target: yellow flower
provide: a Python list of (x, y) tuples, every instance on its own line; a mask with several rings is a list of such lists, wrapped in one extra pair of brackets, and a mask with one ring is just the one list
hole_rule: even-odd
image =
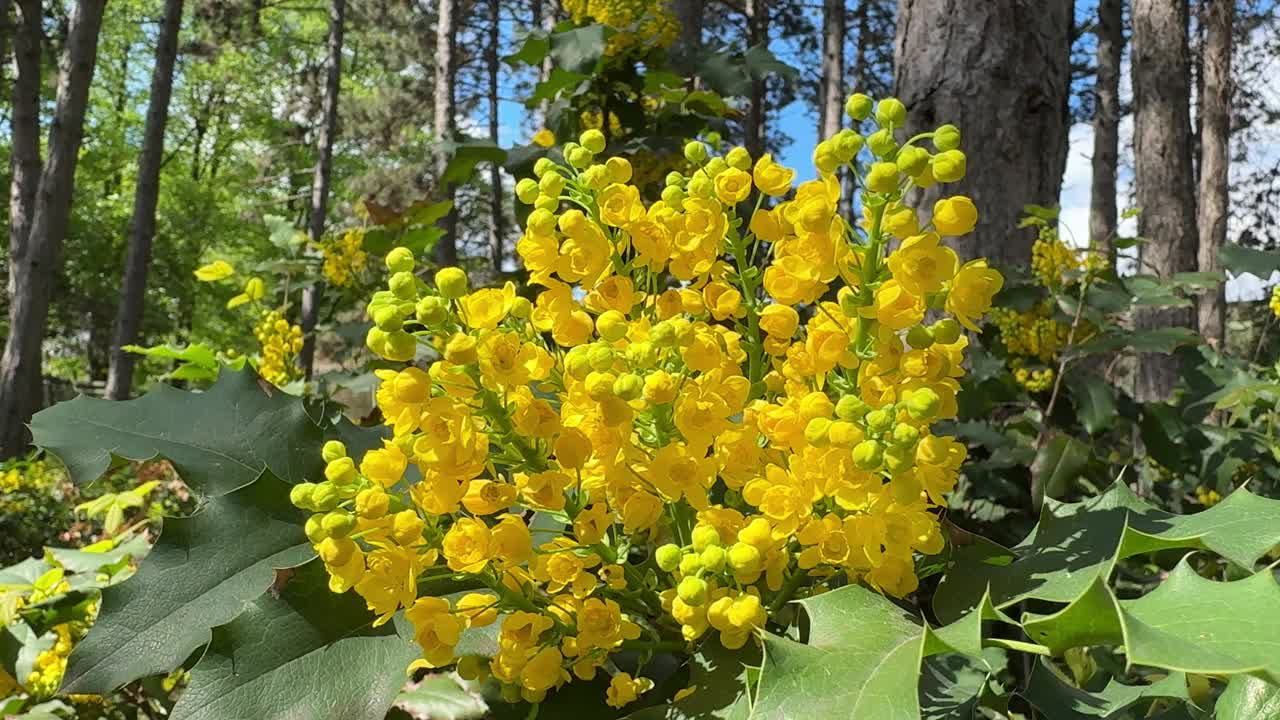
[(621, 228), (640, 219), (644, 214), (644, 209), (639, 196), (639, 189), (632, 185), (615, 183), (606, 187), (600, 194), (597, 201), (600, 207), (601, 219), (608, 225)]
[(799, 315), (792, 306), (780, 304), (770, 304), (763, 309), (760, 314), (760, 326), (768, 335), (783, 338), (791, 338), (795, 333), (799, 324)]
[(476, 291), (460, 299), (463, 320), (470, 328), (492, 330), (505, 318), (515, 297), (515, 285), (509, 282), (502, 288), (487, 288)]
[(202, 282), (213, 282), (225, 279), (235, 274), (234, 268), (228, 263), (222, 260), (218, 260), (200, 267), (194, 271), (195, 278)]
[(633, 679), (631, 675), (623, 672), (614, 675), (606, 692), (606, 702), (610, 707), (621, 708), (637, 700), (638, 696), (653, 688), (652, 680), (642, 677)]
[(462, 500), (463, 506), (470, 512), (477, 515), (490, 515), (507, 509), (515, 502), (518, 491), (514, 485), (485, 479), (475, 479), (469, 485), (467, 491)]
[(974, 320), (979, 318), (990, 308), (993, 297), (1003, 287), (1003, 276), (998, 272), (988, 267), (985, 260), (979, 259), (966, 263), (958, 272), (951, 284), (951, 288), (946, 301), (946, 310), (950, 313), (965, 327), (974, 332), (979, 332)]
[(895, 278), (884, 282), (876, 292), (874, 310), (876, 319), (887, 328), (895, 331), (905, 329), (922, 321), (924, 317), (924, 304), (920, 298), (910, 292)]
[(766, 195), (779, 198), (789, 192), (795, 177), (795, 171), (774, 162), (771, 154), (766, 154), (757, 160), (753, 169), (753, 179), (757, 188)]
[(422, 648), (424, 661), (427, 667), (442, 667), (450, 664), (454, 661), (453, 648), (457, 644), (465, 624), (450, 611), (448, 599), (433, 597), (423, 597), (417, 599), (404, 614), (414, 627), (415, 639)]
[(491, 545), (492, 536), (489, 528), (481, 521), (468, 518), (459, 519), (444, 537), (442, 548), (449, 568), (457, 572), (476, 573), (485, 567), (494, 554)]
[(973, 202), (967, 196), (955, 196), (941, 199), (935, 203), (933, 211), (933, 223), (938, 233), (950, 236), (960, 236), (972, 232), (978, 219), (978, 212)]
[(728, 168), (714, 177), (714, 186), (717, 199), (725, 205), (735, 205), (746, 200), (750, 193), (752, 185), (752, 176), (747, 172), (734, 168)]
[(894, 279), (898, 281), (907, 292), (919, 297), (940, 291), (944, 283), (955, 277), (960, 261), (953, 249), (940, 245), (937, 234), (930, 233), (922, 235), (915, 235), (904, 240), (900, 248), (889, 255), (887, 262)]
[(556, 141), (554, 133), (550, 130), (546, 128), (542, 128), (533, 135), (532, 142), (537, 145), (544, 148), (549, 148), (555, 145)]

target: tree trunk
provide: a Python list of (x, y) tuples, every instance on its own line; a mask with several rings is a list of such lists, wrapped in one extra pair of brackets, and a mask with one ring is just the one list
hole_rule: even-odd
[[(325, 230), (331, 177), (333, 148), (337, 132), (345, 8), (345, 0), (330, 0), (325, 86), (322, 101), (322, 117), (317, 136), (317, 155), (312, 181), (308, 228), (312, 243), (319, 243)], [(298, 359), (304, 378), (309, 381), (313, 375), (316, 340), (315, 330), (318, 320), (321, 288), (318, 282), (304, 289), (302, 294), (300, 327), (304, 334), (304, 340)]]
[(183, 0), (166, 0), (164, 14), (157, 38), (156, 56), (141, 152), (139, 157), (131, 232), (126, 256), (122, 289), (115, 322), (105, 397), (115, 400), (127, 399), (130, 395), (135, 356), (121, 348), (137, 341), (143, 317), (145, 292), (152, 245), (156, 230), (156, 213), (160, 188), (160, 174), (164, 156), (164, 144), (177, 52), (177, 41), (183, 14)]
[(9, 54), (9, 39), (12, 35), (15, 26), (11, 19), (10, 13), (12, 5), (12, 0), (0, 0), (0, 92), (2, 92), (6, 84)]
[[(1139, 248), (1141, 271), (1168, 278), (1175, 273), (1195, 269), (1197, 241), (1189, 111), (1189, 68), (1186, 0), (1135, 0), (1133, 6), (1133, 39), (1132, 62), (1135, 115), (1134, 135), (1136, 203), (1141, 209), (1138, 231), (1146, 241)], [(1174, 356), (1148, 353), (1139, 356), (1134, 395), (1139, 402), (1154, 402), (1167, 400), (1177, 380), (1178, 366)], [(1139, 314), (1134, 325), (1141, 329), (1191, 325), (1194, 320), (1189, 310), (1150, 310)]]
[(841, 130), (844, 100), (846, 94), (844, 86), (844, 53), (845, 13), (844, 0), (823, 0), (823, 48), (820, 92), (821, 104), (819, 134), (820, 138), (830, 138)]
[[(496, 146), (499, 142), (499, 103), (500, 19), (500, 0), (489, 0), (489, 32), (486, 62), (488, 79), (488, 129), (490, 139)], [(491, 196), (490, 233), (490, 257), (495, 278), (501, 277), (504, 252), (505, 234), (502, 170), (501, 163), (493, 162), (490, 169)]]
[(942, 123), (955, 123), (963, 132), (963, 147), (973, 153), (965, 179), (957, 183), (936, 185), (917, 194), (918, 205), (927, 214), (938, 197), (956, 194), (969, 195), (980, 210), (977, 231), (953, 243), (962, 258), (986, 257), (1001, 267), (1027, 267), (1035, 234), (1029, 229), (1015, 230), (1025, 204), (1057, 205), (1065, 166), (1068, 125), (1067, 104), (1070, 88), (1069, 56), (1073, 6), (1072, 0), (1011, 1), (969, 0), (899, 0), (895, 47), (895, 92), (909, 110), (905, 136), (933, 130)]
[(1093, 123), (1094, 139), (1092, 166), (1089, 239), (1091, 247), (1106, 255), (1114, 266), (1114, 242), (1118, 220), (1117, 197), (1117, 173), (1120, 112), (1119, 99), (1120, 68), (1124, 45), (1123, 26), (1123, 0), (1100, 0), (1098, 8), (1097, 45), (1096, 57), (1097, 71), (1095, 90), (1096, 106)]
[[(18, 30), (14, 38), (14, 58), (17, 72), (13, 82), (11, 125), (11, 176), (9, 230), (9, 256), (11, 261), (24, 255), (35, 207), (35, 202), (41, 169), (39, 116), (41, 87), (42, 8), (40, 0), (18, 0), (15, 6)], [(10, 271), (7, 289), (11, 299), (17, 292), (17, 272)]]
[[(434, 125), (437, 143), (435, 155), (435, 182), (438, 200), (452, 203), (457, 195), (452, 183), (444, 183), (444, 177), (452, 152), (450, 146), (455, 138), (456, 53), (455, 0), (438, 0), (435, 71)], [(457, 242), (458, 216), (456, 209), (451, 208), (443, 222), (444, 235), (436, 243), (436, 260), (441, 267), (456, 265), (458, 261), (458, 246)]]
[[(842, 94), (847, 95), (853, 92), (867, 92), (866, 81), (870, 27), (871, 0), (858, 0), (855, 6), (854, 19), (856, 26), (856, 36), (853, 40), (854, 44), (854, 55), (848, 87), (842, 88)], [(840, 215), (851, 220), (855, 217), (853, 200), (856, 190), (854, 175), (860, 171), (857, 158), (851, 171), (843, 172), (841, 197), (839, 203)]]
[(61, 247), (68, 225), (73, 186), (91, 80), (93, 76), (105, 0), (80, 0), (70, 18), (70, 29), (59, 75), (56, 104), (49, 132), (49, 158), (41, 174), (29, 234), (16, 255), (10, 256), (11, 293), (9, 314), (10, 330), (0, 362), (0, 454), (9, 458), (24, 452), (28, 441), (26, 425), (42, 400), (42, 345), (47, 325), (49, 301), (61, 254)]
[(672, 9), (680, 28), (680, 32), (672, 55), (687, 74), (687, 87), (692, 90), (698, 87), (699, 81), (697, 73), (703, 42), (703, 19), (705, 0), (673, 0)]
[[(1207, 11), (1200, 16), (1208, 27), (1202, 62), (1204, 91), (1200, 105), (1202, 123), (1198, 210), (1198, 267), (1201, 272), (1222, 272), (1218, 252), (1225, 242), (1227, 226), (1230, 119), (1232, 88), (1231, 63), (1234, 6), (1231, 0), (1208, 0)], [(1217, 348), (1222, 350), (1225, 339), (1225, 303), (1224, 284), (1219, 285), (1199, 297), (1199, 328), (1201, 335)]]
[[(764, 153), (767, 92), (767, 88), (764, 78), (753, 74), (751, 78), (747, 109), (743, 127), (745, 147), (753, 158), (758, 158)], [(764, 47), (769, 43), (767, 35), (769, 22), (767, 0), (745, 0), (747, 48)]]

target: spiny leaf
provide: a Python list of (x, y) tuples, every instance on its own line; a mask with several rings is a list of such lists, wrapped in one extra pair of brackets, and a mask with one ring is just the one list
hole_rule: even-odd
[(287, 485), (267, 473), (252, 484), (208, 502), (198, 513), (188, 518), (168, 518), (152, 551), (135, 576), (121, 584), (103, 590), (100, 615), (87, 636), (73, 650), (63, 682), (64, 692), (107, 694), (126, 683), (148, 675), (172, 671), (197, 648), (209, 641), (211, 628), (235, 618), (247, 604), (271, 585), (275, 568), (295, 566), (313, 554), (302, 530), (306, 514), (290, 505)]
[(1219, 249), (1219, 258), (1224, 268), (1234, 274), (1249, 273), (1265, 281), (1275, 272), (1280, 269), (1280, 252), (1261, 250), (1246, 247), (1230, 242)]
[(297, 569), (278, 596), (265, 591), (229, 623), (213, 628), (208, 649), (192, 671), (191, 682), (172, 711), (174, 720), (218, 720), (222, 718), (253, 718), (257, 720), (284, 720), (288, 718), (341, 718), (345, 720), (381, 720), (392, 703), (403, 682), (405, 669), (420, 654), (408, 626), (400, 620), (375, 628), (372, 615), (355, 593), (337, 594), (328, 591), (326, 573), (321, 563), (313, 561)]
[(1089, 434), (1094, 435), (1104, 432), (1113, 426), (1117, 415), (1115, 388), (1102, 377), (1092, 372), (1071, 374), (1065, 382), (1075, 404), (1081, 424)]
[(935, 596), (934, 609), (943, 621), (955, 620), (978, 603), (988, 588), (994, 605), (1000, 609), (1029, 598), (1065, 603), (1076, 601), (1098, 577), (1107, 575), (1116, 560), (1167, 548), (1207, 549), (1247, 569), (1280, 541), (1280, 500), (1265, 499), (1240, 489), (1211, 509), (1183, 517), (1162, 511), (1140, 499), (1122, 483), (1116, 483), (1102, 495), (1077, 503), (1063, 503), (1047, 499), (1037, 528), (1006, 555), (983, 547), (960, 547), (952, 555), (952, 570), (943, 580)]
[(488, 707), (483, 700), (469, 692), (450, 676), (442, 675), (429, 675), (421, 681), (406, 687), (395, 699), (393, 712), (387, 718), (410, 718), (414, 720), (473, 720), (484, 717)]
[(1090, 693), (1068, 684), (1046, 660), (1042, 659), (1035, 663), (1026, 687), (1018, 693), (1038, 709), (1049, 720), (1082, 720), (1086, 718), (1110, 718), (1142, 700), (1156, 698), (1170, 698), (1186, 700), (1188, 696), (1185, 675), (1181, 673), (1172, 673), (1148, 685), (1125, 685), (1110, 679), (1100, 692)]
[(192, 489), (208, 497), (223, 494), (252, 483), (265, 469), (291, 484), (320, 477), (322, 466), (317, 449), (322, 442), (322, 430), (296, 398), (277, 391), (265, 391), (254, 372), (224, 369), (215, 384), (205, 393), (193, 393), (162, 385), (138, 399), (120, 402), (80, 397), (36, 413), (31, 424), (35, 444), (57, 456), (66, 466), (74, 483), (82, 485), (92, 482), (111, 466), (113, 458), (142, 461), (161, 456), (169, 460)]
[(1231, 678), (1227, 688), (1219, 699), (1215, 707), (1215, 720), (1251, 720), (1280, 717), (1280, 686), (1246, 675), (1239, 675)]
[(810, 620), (810, 632), (808, 645), (765, 632), (765, 659), (751, 718), (823, 717), (838, 707), (842, 716), (898, 720), (919, 720), (921, 712), (918, 683), (923, 657), (957, 651), (985, 665), (981, 652), (981, 621), (999, 618), (989, 602), (981, 601), (979, 610), (951, 626), (935, 629), (919, 626), (915, 617), (878, 594), (859, 586), (849, 586), (800, 601)]

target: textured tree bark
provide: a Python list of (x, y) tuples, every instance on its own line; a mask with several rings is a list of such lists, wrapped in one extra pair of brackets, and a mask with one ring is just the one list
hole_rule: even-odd
[(1096, 60), (1097, 72), (1095, 89), (1096, 107), (1093, 123), (1094, 137), (1092, 165), (1089, 239), (1091, 246), (1108, 257), (1114, 266), (1114, 242), (1118, 219), (1117, 196), (1117, 174), (1120, 110), (1119, 99), (1120, 68), (1124, 45), (1123, 26), (1123, 0), (1099, 0), (1096, 36), (1097, 40)]
[(703, 18), (706, 0), (674, 0), (672, 4), (673, 12), (680, 27), (680, 32), (672, 55), (690, 69), (687, 79), (687, 84), (690, 89), (697, 88), (699, 81), (696, 71), (698, 58), (702, 50)]
[[(17, 17), (13, 48), (16, 71), (12, 91), (10, 170), (11, 174), (9, 226), (9, 255), (11, 259), (23, 256), (33, 217), (41, 167), (39, 114), (41, 83), (42, 8), (40, 0), (18, 0), (14, 8)], [(10, 297), (16, 294), (16, 272), (10, 272), (7, 287)]]
[[(744, 145), (753, 158), (758, 158), (764, 151), (767, 92), (767, 87), (764, 79), (753, 76), (751, 80), (747, 108), (743, 126), (744, 132)], [(747, 47), (765, 46), (768, 41), (767, 35), (769, 22), (767, 0), (745, 0)]]
[(116, 315), (106, 390), (108, 399), (123, 400), (130, 395), (135, 356), (121, 348), (137, 341), (143, 317), (145, 292), (152, 245), (156, 231), (156, 215), (160, 186), (160, 173), (164, 155), (164, 144), (177, 52), (177, 41), (183, 13), (183, 0), (166, 0), (164, 13), (157, 38), (157, 46), (141, 152), (139, 157), (130, 240), (127, 249), (121, 295)]
[[(1204, 89), (1200, 105), (1202, 124), (1197, 223), (1199, 232), (1198, 267), (1201, 272), (1218, 272), (1222, 270), (1218, 254), (1226, 239), (1227, 225), (1230, 122), (1232, 87), (1231, 66), (1234, 6), (1231, 0), (1206, 0), (1208, 10), (1201, 16), (1207, 27), (1202, 61)], [(1224, 284), (1220, 285), (1199, 297), (1198, 312), (1200, 334), (1217, 348), (1221, 348), (1225, 340), (1225, 299)]]
[(1025, 204), (1057, 205), (1065, 166), (1068, 124), (1069, 62), (1072, 0), (899, 0), (895, 47), (895, 93), (909, 108), (906, 136), (934, 129), (942, 123), (955, 123), (963, 132), (963, 147), (971, 154), (967, 175), (961, 182), (933, 187), (918, 194), (925, 215), (941, 195), (968, 194), (980, 210), (977, 230), (954, 244), (962, 258), (987, 257), (997, 266), (1027, 267), (1035, 233), (1014, 228)]
[[(47, 325), (49, 301), (61, 254), (61, 247), (68, 225), (73, 186), (91, 80), (93, 76), (105, 0), (80, 0), (70, 17), (68, 38), (59, 74), (56, 104), (49, 132), (47, 161), (41, 173), (29, 233), (16, 254), (10, 256), (10, 331), (0, 363), (0, 456), (11, 457), (24, 452), (29, 439), (26, 424), (42, 402), (42, 345)], [(24, 16), (29, 8), (24, 2)]]
[(828, 138), (839, 132), (842, 126), (843, 105), (846, 93), (844, 87), (844, 64), (845, 9), (843, 0), (823, 0), (823, 48), (820, 92), (821, 104), (819, 131), (821, 138)]
[[(1140, 270), (1166, 278), (1177, 272), (1195, 269), (1197, 241), (1189, 111), (1190, 88), (1186, 0), (1134, 0), (1132, 66), (1135, 112), (1135, 167), (1136, 201), (1141, 210), (1138, 231), (1146, 241), (1139, 248)], [(1133, 397), (1142, 403), (1168, 400), (1176, 381), (1179, 366), (1174, 356), (1149, 353), (1139, 356)], [(1139, 314), (1134, 325), (1141, 329), (1191, 325), (1195, 322), (1190, 310), (1151, 310)]]
[[(486, 58), (488, 82), (488, 129), (490, 139), (496, 146), (499, 142), (499, 113), (500, 23), (500, 0), (489, 0), (489, 28)], [(491, 207), (489, 233), (490, 257), (493, 268), (494, 278), (499, 277), (502, 272), (505, 238), (504, 205), (503, 200), (504, 190), (500, 163), (494, 162), (490, 166)]]
[(0, 0), (0, 88), (6, 86), (9, 52), (9, 42), (15, 27), (11, 17), (12, 0)]
[[(329, 8), (329, 30), (327, 42), (326, 76), (322, 106), (322, 119), (317, 138), (317, 157), (313, 172), (308, 228), (310, 238), (313, 243), (320, 242), (326, 226), (329, 193), (331, 181), (333, 148), (338, 129), (338, 106), (340, 90), (342, 55), (346, 0), (331, 0)], [(303, 289), (300, 324), (304, 339), (297, 361), (305, 379), (309, 381), (313, 375), (316, 340), (315, 328), (318, 322), (321, 287), (318, 283)]]
[[(437, 139), (435, 158), (435, 184), (439, 201), (454, 202), (456, 191), (452, 183), (444, 183), (444, 176), (452, 153), (446, 144), (454, 140), (455, 132), (456, 55), (455, 0), (438, 0), (438, 7), (436, 35), (434, 126)], [(458, 216), (455, 209), (451, 209), (443, 221), (444, 234), (436, 244), (436, 261), (441, 266), (456, 265), (458, 260), (457, 234)]]

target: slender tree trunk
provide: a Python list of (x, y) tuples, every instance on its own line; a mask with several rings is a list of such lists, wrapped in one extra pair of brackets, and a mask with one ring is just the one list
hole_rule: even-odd
[[(496, 146), (499, 141), (499, 104), (500, 8), (500, 0), (489, 0), (489, 18), (490, 22), (486, 62), (488, 79), (488, 127), (490, 139)], [(502, 170), (501, 164), (496, 162), (491, 164), (490, 172), (491, 194), (490, 237), (490, 257), (495, 278), (501, 276), (504, 252), (505, 234)]]
[(183, 14), (183, 0), (166, 0), (164, 14), (157, 38), (156, 57), (151, 83), (150, 97), (138, 167), (131, 232), (126, 257), (122, 290), (115, 321), (106, 391), (107, 399), (125, 400), (130, 395), (135, 356), (121, 348), (137, 341), (143, 317), (145, 291), (152, 245), (156, 231), (156, 216), (160, 187), (160, 175), (164, 154), (164, 144), (177, 52), (177, 42)]
[(703, 19), (705, 0), (673, 0), (672, 5), (673, 12), (680, 27), (680, 32), (672, 55), (686, 73), (687, 86), (690, 90), (699, 86), (697, 71), (703, 43)]
[(9, 40), (13, 33), (15, 25), (11, 17), (12, 0), (0, 0), (0, 92), (4, 90), (7, 80), (7, 72), (9, 60)]
[[(854, 18), (857, 33), (854, 39), (854, 57), (848, 87), (842, 88), (842, 93), (849, 94), (855, 91), (866, 92), (866, 74), (867, 70), (870, 27), (871, 0), (858, 0), (855, 5)], [(859, 172), (856, 159), (852, 173), (847, 171), (842, 176), (842, 189), (839, 207), (841, 215), (846, 218), (853, 218), (854, 209), (853, 200), (856, 190), (852, 174)]]
[(1117, 197), (1117, 173), (1120, 111), (1119, 98), (1120, 69), (1124, 43), (1123, 28), (1123, 0), (1099, 0), (1096, 51), (1097, 75), (1095, 88), (1096, 108), (1093, 122), (1094, 138), (1092, 165), (1090, 216), (1090, 245), (1099, 252), (1105, 253), (1114, 266), (1114, 242), (1118, 220)]
[[(1207, 26), (1207, 34), (1203, 54), (1204, 93), (1201, 97), (1200, 110), (1202, 124), (1198, 210), (1198, 267), (1201, 272), (1220, 272), (1222, 268), (1217, 254), (1226, 241), (1227, 224), (1230, 121), (1232, 88), (1231, 65), (1234, 9), (1232, 0), (1207, 0), (1207, 11), (1200, 16)], [(1224, 285), (1220, 284), (1199, 297), (1199, 328), (1202, 336), (1221, 350), (1225, 341), (1225, 302)]]
[[(1134, 0), (1132, 66), (1135, 109), (1135, 172), (1136, 200), (1140, 210), (1138, 234), (1146, 239), (1138, 254), (1143, 271), (1167, 278), (1177, 272), (1195, 269), (1197, 239), (1191, 146), (1189, 67), (1186, 0)], [(1147, 353), (1139, 356), (1134, 397), (1142, 403), (1168, 400), (1179, 372), (1176, 359), (1170, 355)], [(1137, 316), (1135, 325), (1142, 329), (1192, 325), (1194, 321), (1190, 310), (1148, 310)]]
[(74, 179), (91, 81), (93, 76), (105, 0), (80, 0), (71, 16), (69, 34), (59, 74), (56, 105), (49, 132), (49, 156), (41, 175), (29, 234), (16, 255), (10, 257), (11, 287), (9, 322), (10, 330), (0, 362), (0, 453), (7, 458), (22, 453), (28, 443), (27, 423), (42, 401), (42, 345), (47, 325), (49, 301), (61, 256), (61, 246), (68, 226)]
[[(751, 80), (746, 115), (744, 121), (744, 145), (754, 159), (764, 154), (767, 92), (767, 86), (764, 78), (753, 75)], [(768, 9), (767, 0), (746, 0), (745, 5), (747, 40), (747, 48), (768, 46)]]
[[(444, 183), (444, 177), (452, 152), (449, 146), (455, 138), (456, 48), (455, 5), (457, 0), (438, 0), (436, 43), (434, 124), (437, 141), (435, 164), (435, 182), (439, 201), (453, 202), (456, 197), (456, 189), (452, 183)], [(436, 248), (436, 260), (441, 267), (455, 265), (458, 261), (458, 246), (457, 242), (458, 214), (452, 207), (444, 219), (444, 235), (438, 240)]]
[(843, 108), (845, 95), (844, 82), (844, 55), (845, 11), (844, 0), (823, 0), (823, 44), (822, 67), (820, 84), (821, 107), (819, 132), (821, 138), (830, 138), (840, 131), (842, 124)]
[[(40, 0), (17, 0), (15, 7), (17, 18), (14, 42), (15, 75), (12, 92), (11, 133), (11, 174), (9, 226), (9, 256), (12, 260), (23, 256), (33, 217), (41, 167), (39, 114), (41, 86), (42, 12)], [(7, 288), (10, 298), (17, 293), (17, 273), (10, 269)]]
[[(844, 74), (845, 7), (844, 0), (823, 0), (823, 44), (822, 67), (819, 90), (820, 108), (818, 138), (831, 138), (842, 129), (843, 122), (843, 108), (845, 95)], [(847, 171), (841, 167), (837, 174), (842, 186), (841, 203), (848, 194)]]
[(1070, 87), (1069, 59), (1073, 4), (1071, 0), (1011, 1), (972, 0), (899, 0), (895, 43), (896, 93), (909, 110), (905, 136), (935, 129), (941, 123), (955, 123), (963, 132), (963, 147), (973, 153), (966, 177), (959, 183), (939, 184), (919, 193), (917, 206), (928, 210), (941, 195), (965, 194), (980, 208), (977, 231), (954, 242), (958, 253), (966, 259), (982, 256), (1003, 267), (1027, 267), (1035, 233), (1015, 228), (1026, 204), (1057, 205), (1065, 162), (1068, 125), (1067, 104)]
[[(317, 155), (313, 173), (308, 227), (311, 243), (319, 243), (325, 230), (331, 177), (333, 148), (337, 131), (345, 10), (346, 0), (330, 0), (325, 87), (322, 102), (322, 118), (317, 137)], [(306, 380), (310, 380), (313, 373), (321, 289), (319, 284), (314, 283), (303, 290), (300, 326), (304, 334), (304, 341), (297, 360)]]

